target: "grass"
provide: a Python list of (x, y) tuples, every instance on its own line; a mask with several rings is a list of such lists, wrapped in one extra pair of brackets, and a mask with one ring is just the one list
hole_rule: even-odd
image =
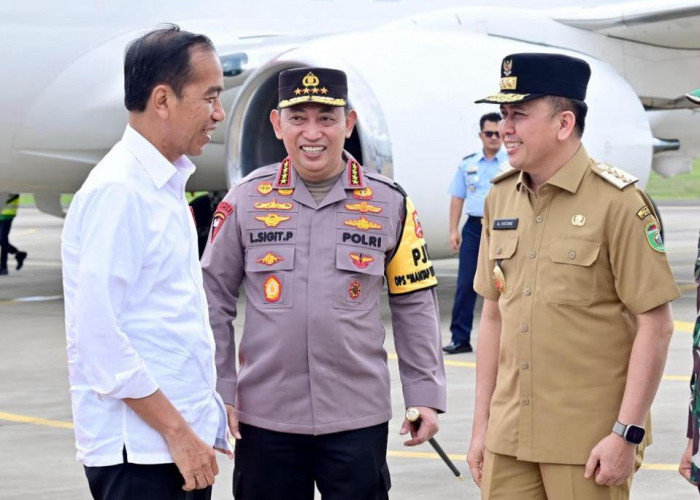
[(693, 164), (692, 172), (677, 175), (667, 179), (662, 177), (654, 172), (652, 172), (647, 183), (646, 190), (652, 198), (660, 200), (665, 199), (700, 199), (700, 160), (696, 160)]

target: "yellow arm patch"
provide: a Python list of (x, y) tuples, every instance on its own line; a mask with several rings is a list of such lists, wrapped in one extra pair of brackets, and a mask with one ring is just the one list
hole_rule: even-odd
[(432, 287), (437, 285), (437, 280), (433, 266), (428, 253), (427, 245), (423, 236), (423, 230), (418, 219), (417, 212), (410, 198), (406, 197), (406, 216), (400, 240), (396, 251), (387, 266), (386, 273), (389, 293), (393, 295), (403, 294)]

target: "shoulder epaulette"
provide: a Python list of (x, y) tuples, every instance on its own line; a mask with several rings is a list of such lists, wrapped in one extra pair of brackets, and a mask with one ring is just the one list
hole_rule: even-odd
[(235, 184), (242, 184), (261, 177), (270, 176), (276, 174), (279, 163), (260, 167), (254, 170), (247, 175)]
[(626, 187), (637, 182), (638, 178), (622, 170), (604, 163), (596, 163), (590, 168), (599, 176), (622, 191)]
[(363, 167), (363, 172), (367, 178), (381, 182), (398, 191), (405, 197), (407, 196), (406, 192), (403, 189), (397, 182), (377, 172), (371, 171)]
[(495, 184), (519, 172), (519, 170), (509, 166), (508, 166), (504, 170), (493, 178), (490, 182), (494, 184)]
[(466, 160), (475, 156), (476, 154), (477, 153), (473, 153), (471, 154), (466, 156), (462, 158), (462, 161)]

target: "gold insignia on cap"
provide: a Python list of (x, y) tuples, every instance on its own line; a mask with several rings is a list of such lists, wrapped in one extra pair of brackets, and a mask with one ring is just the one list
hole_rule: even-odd
[(320, 81), (318, 77), (311, 72), (309, 72), (302, 80), (302, 84), (306, 87), (315, 87), (319, 85)]
[(582, 226), (585, 224), (586, 220), (585, 216), (581, 215), (582, 214), (577, 214), (572, 217), (571, 222), (574, 226)]
[(264, 216), (256, 216), (255, 219), (261, 221), (268, 227), (276, 227), (282, 222), (289, 220), (292, 217), (288, 216), (281, 216), (275, 213), (271, 213)]
[(517, 86), (517, 77), (503, 77), (500, 81), (500, 89), (503, 90), (516, 90)]
[(503, 63), (503, 72), (504, 76), (508, 76), (511, 74), (512, 70), (512, 59), (508, 59), (510, 60), (504, 60)]
[(372, 221), (363, 216), (358, 219), (352, 219), (343, 221), (345, 225), (351, 226), (364, 231), (372, 229), (381, 229), (382, 225), (378, 223)]

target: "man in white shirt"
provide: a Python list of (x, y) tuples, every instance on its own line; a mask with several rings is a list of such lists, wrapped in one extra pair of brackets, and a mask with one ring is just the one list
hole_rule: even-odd
[(215, 128), (226, 117), (219, 98), (223, 87), (222, 68), (211, 41), (203, 35), (196, 35), (171, 26), (148, 33), (132, 42), (125, 53), (125, 104), (129, 112), (129, 123), (121, 139), (93, 170), (72, 201), (63, 230), (62, 251), (68, 361), (78, 460), (82, 461), (94, 499), (210, 499), (214, 477), (218, 472), (213, 447), (230, 454), (226, 438), (226, 414), (220, 397), (215, 391), (214, 347), (198, 258), (195, 226), (184, 195), (186, 181), (196, 168), (185, 155), (200, 155)]

